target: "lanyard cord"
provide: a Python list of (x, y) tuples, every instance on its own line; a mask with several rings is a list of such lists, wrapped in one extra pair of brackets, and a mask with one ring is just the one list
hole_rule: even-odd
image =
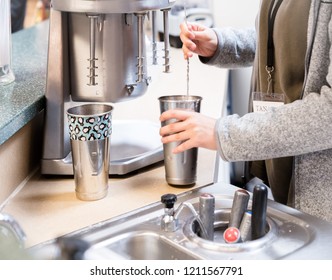
[(276, 0), (272, 0), (269, 9), (268, 28), (268, 32), (267, 53), (267, 58), (266, 69), (268, 76), (268, 80), (267, 78), (268, 84), (268, 88), (267, 93), (269, 93), (271, 88), (272, 80), (272, 75), (271, 75), (274, 70), (274, 45), (273, 34), (275, 19), (280, 6), (283, 0), (277, 0), (277, 3), (275, 4)]

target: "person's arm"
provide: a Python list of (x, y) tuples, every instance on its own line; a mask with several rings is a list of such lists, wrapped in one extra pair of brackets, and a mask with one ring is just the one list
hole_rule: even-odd
[[(246, 161), (259, 160), (304, 154), (332, 148), (332, 89), (328, 86), (323, 86), (320, 93), (311, 93), (303, 99), (283, 106), (278, 107), (266, 113), (249, 113), (241, 117), (234, 114), (218, 120), (215, 127), (215, 132), (219, 154), (226, 161)], [(327, 76), (329, 83), (332, 83), (331, 77)]]
[(201, 24), (188, 22), (180, 24), (180, 37), (183, 44), (182, 48), (185, 59), (189, 58), (196, 54), (199, 56), (202, 62), (208, 64), (226, 68), (231, 68), (251, 66), (254, 60), (256, 48), (256, 32), (254, 28), (239, 29), (231, 28), (223, 28), (219, 29), (215, 28), (209, 28)]
[(254, 28), (241, 29), (229, 28), (225, 28), (217, 29), (215, 28), (213, 29), (217, 36), (218, 40), (218, 46), (216, 51), (213, 57), (208, 58), (200, 56), (200, 60), (204, 63), (224, 68), (232, 68), (245, 67), (252, 66), (254, 60), (256, 49), (256, 32)]

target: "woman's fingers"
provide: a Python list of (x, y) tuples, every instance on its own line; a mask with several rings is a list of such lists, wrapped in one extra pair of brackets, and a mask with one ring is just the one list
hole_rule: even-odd
[(195, 147), (202, 147), (214, 150), (217, 148), (215, 139), (214, 130), (216, 120), (212, 118), (208, 117), (196, 112), (176, 109), (178, 110), (169, 110), (160, 115), (160, 120), (163, 122), (170, 120), (175, 120), (176, 121), (166, 125), (163, 125), (160, 129), (160, 134), (162, 137), (161, 141), (165, 144), (172, 142), (180, 142), (179, 146), (173, 151), (176, 153)]
[(161, 114), (160, 119), (161, 122), (172, 119), (177, 119), (175, 120), (181, 121), (185, 120), (190, 117), (198, 113), (191, 111), (183, 109), (172, 109), (166, 111)]
[(190, 136), (188, 132), (189, 131), (184, 131), (178, 133), (165, 136), (162, 137), (162, 143), (165, 144), (173, 142), (177, 142), (181, 143), (173, 150), (173, 153), (179, 153), (192, 148), (194, 147), (194, 142), (190, 140)]

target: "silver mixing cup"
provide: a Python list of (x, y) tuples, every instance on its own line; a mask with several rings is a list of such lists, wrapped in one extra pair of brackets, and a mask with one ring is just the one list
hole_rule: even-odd
[[(197, 148), (193, 148), (178, 154), (175, 154), (172, 152), (174, 148), (180, 144), (180, 142), (171, 142), (163, 145), (164, 159), (166, 180), (168, 184), (176, 186), (183, 186), (195, 184), (197, 175), (197, 162), (198, 150)], [(180, 109), (193, 111), (200, 112), (200, 106), (202, 98), (198, 96), (186, 95), (172, 95), (168, 96), (163, 96), (159, 98), (160, 105), (160, 109), (161, 113), (170, 109)], [(175, 119), (171, 119), (160, 124), (163, 126), (172, 123), (179, 121)]]
[(75, 190), (77, 198), (83, 200), (97, 200), (106, 196), (108, 191), (109, 168), (110, 154), (110, 138), (112, 131), (112, 113), (113, 107), (108, 104), (87, 104), (74, 107), (68, 109), (67, 113), (69, 125), (69, 130), (71, 142), (73, 168), (75, 183)]

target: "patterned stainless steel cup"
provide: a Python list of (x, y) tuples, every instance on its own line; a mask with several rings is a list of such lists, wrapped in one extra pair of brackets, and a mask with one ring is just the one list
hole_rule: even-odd
[(112, 131), (112, 114), (113, 106), (105, 104), (91, 103), (69, 108), (67, 112), (72, 153), (73, 168), (75, 183), (75, 190), (77, 198), (83, 200), (96, 200), (106, 197), (108, 190), (109, 167), (110, 155), (110, 138)]

